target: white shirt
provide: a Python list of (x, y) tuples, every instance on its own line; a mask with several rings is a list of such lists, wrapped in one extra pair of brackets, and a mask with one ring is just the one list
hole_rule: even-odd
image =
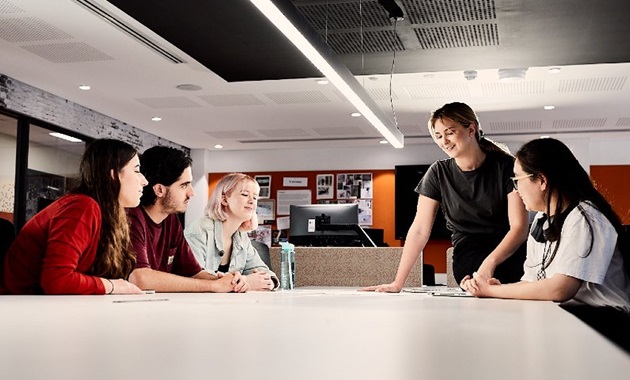
[[(593, 306), (611, 306), (620, 307), (630, 311), (630, 281), (623, 267), (623, 260), (617, 242), (617, 232), (603, 214), (593, 207), (590, 203), (582, 202), (569, 213), (564, 222), (561, 233), (560, 245), (554, 258), (545, 270), (546, 278), (550, 278), (557, 273), (573, 277), (583, 281), (573, 300)], [(546, 260), (549, 261), (553, 252), (556, 247), (556, 243), (538, 243), (530, 234), (527, 244), (527, 258), (524, 265), (524, 275), (521, 280), (533, 282), (537, 281), (537, 277), (546, 249), (548, 252)], [(534, 225), (538, 219), (542, 217), (544, 213), (538, 213), (535, 218)], [(591, 236), (588, 221), (590, 222), (593, 232)], [(591, 237), (593, 246), (588, 253), (591, 245)]]

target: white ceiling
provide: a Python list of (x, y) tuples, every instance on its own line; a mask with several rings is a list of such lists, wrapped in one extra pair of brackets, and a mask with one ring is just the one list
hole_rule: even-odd
[[(183, 59), (186, 63), (174, 64), (141, 44), (72, 0), (0, 0), (0, 73), (72, 101), (188, 147), (211, 149), (218, 143), (231, 150), (251, 149), (310, 148), (377, 145), (381, 136), (363, 119), (349, 116), (355, 109), (330, 85), (318, 85), (314, 78), (242, 82), (227, 82), (157, 35), (103, 0), (94, 1), (155, 42)], [(448, 102), (461, 101), (468, 103), (478, 112), (486, 134), (508, 142), (514, 136), (552, 134), (607, 134), (630, 139), (630, 83), (630, 63), (564, 65), (558, 74), (549, 74), (549, 66), (529, 68), (525, 80), (518, 83), (499, 83), (496, 69), (479, 69), (477, 79), (470, 81), (465, 79), (462, 71), (426, 72), (394, 74), (392, 82), (387, 74), (357, 77), (380, 107), (393, 118), (389, 96), (390, 84), (398, 123), (408, 145), (428, 142), (426, 122), (430, 111)], [(198, 91), (183, 91), (175, 87), (181, 84), (194, 84), (203, 88)], [(474, 52), (474, 48), (461, 48), (461, 59)], [(83, 92), (77, 87), (88, 83), (93, 90)], [(543, 110), (544, 105), (556, 105), (554, 110)], [(155, 115), (163, 119), (159, 122), (150, 121)]]

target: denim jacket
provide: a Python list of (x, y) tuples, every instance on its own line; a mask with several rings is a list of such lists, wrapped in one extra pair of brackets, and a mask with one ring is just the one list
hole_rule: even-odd
[[(222, 237), (222, 222), (205, 216), (204, 217), (188, 225), (185, 230), (184, 234), (193, 253), (201, 266), (207, 271), (215, 275), (222, 259), (223, 244)], [(239, 271), (242, 275), (248, 275), (252, 273), (254, 269), (268, 272), (272, 279), (276, 289), (279, 283), (278, 279), (275, 273), (270, 270), (262, 260), (245, 232), (238, 231), (232, 235), (232, 253), (229, 265), (229, 272)]]

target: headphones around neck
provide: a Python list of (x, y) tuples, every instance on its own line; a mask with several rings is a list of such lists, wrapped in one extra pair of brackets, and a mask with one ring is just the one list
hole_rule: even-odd
[[(553, 224), (554, 220), (554, 216), (549, 217), (545, 213), (541, 218), (537, 219), (530, 233), (534, 240), (540, 243), (553, 242), (559, 240), (560, 235), (561, 231), (556, 231), (557, 227), (558, 229), (557, 224)], [(560, 218), (559, 222), (560, 230), (564, 220), (568, 215), (577, 205), (571, 205), (561, 213), (560, 212), (559, 218)]]
[(549, 232), (550, 224), (553, 220), (553, 217), (549, 218), (545, 213), (543, 216), (537, 219), (530, 233), (534, 240), (540, 243), (545, 243), (549, 241), (556, 241), (550, 239)]

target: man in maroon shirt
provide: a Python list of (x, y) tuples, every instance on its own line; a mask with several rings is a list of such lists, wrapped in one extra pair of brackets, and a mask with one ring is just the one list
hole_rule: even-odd
[(219, 278), (203, 270), (195, 258), (184, 236), (181, 224), (176, 214), (185, 212), (190, 199), (195, 194), (192, 185), (192, 159), (183, 152), (173, 148), (157, 146), (145, 151), (140, 158), (140, 168), (149, 183), (144, 187), (140, 205), (127, 211), (132, 245), (137, 255), (136, 269), (130, 275), (129, 281), (143, 289), (151, 289), (161, 292), (242, 292), (248, 291), (248, 286), (238, 272), (227, 274)]

